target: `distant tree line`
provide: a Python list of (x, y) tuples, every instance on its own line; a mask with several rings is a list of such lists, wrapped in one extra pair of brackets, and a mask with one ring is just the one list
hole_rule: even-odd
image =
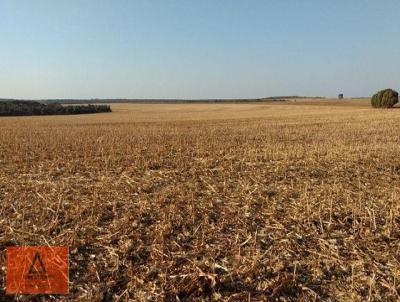
[(185, 103), (193, 104), (197, 104), (224, 103), (253, 103), (276, 102), (285, 102), (289, 98), (304, 98), (302, 97), (270, 97), (266, 98), (230, 99), (68, 99), (46, 100), (42, 100), (43, 103), (49, 104), (53, 103), (68, 104), (93, 104), (108, 103), (106, 104), (115, 103), (121, 103), (144, 104), (187, 104)]
[(20, 116), (43, 115), (62, 115), (85, 114), (94, 113), (111, 112), (111, 109), (109, 105), (96, 105), (92, 104), (86, 105), (72, 105), (64, 106), (60, 104), (56, 103), (48, 104), (43, 104), (38, 102), (32, 101), (0, 101), (0, 116)]

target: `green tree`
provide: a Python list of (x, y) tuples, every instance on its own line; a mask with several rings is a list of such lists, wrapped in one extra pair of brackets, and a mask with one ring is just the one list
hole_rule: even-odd
[(372, 107), (377, 108), (392, 108), (397, 102), (398, 104), (398, 92), (395, 91), (391, 89), (386, 89), (380, 91), (374, 95), (373, 95), (371, 99), (371, 103)]

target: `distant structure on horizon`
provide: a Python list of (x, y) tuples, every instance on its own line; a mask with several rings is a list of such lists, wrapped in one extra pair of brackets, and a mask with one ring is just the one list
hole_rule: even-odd
[(344, 95), (343, 94), (339, 94), (338, 97), (338, 99), (343, 99), (344, 97)]

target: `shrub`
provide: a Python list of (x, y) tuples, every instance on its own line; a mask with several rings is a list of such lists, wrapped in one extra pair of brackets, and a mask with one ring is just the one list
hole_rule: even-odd
[(371, 103), (372, 107), (377, 108), (389, 108), (393, 107), (397, 102), (398, 104), (398, 92), (395, 91), (391, 89), (387, 89), (380, 91), (374, 95), (371, 99)]
[(0, 101), (0, 116), (15, 116), (38, 115), (53, 115), (76, 114), (83, 114), (94, 113), (111, 112), (111, 109), (109, 105), (74, 105), (64, 106), (58, 103), (44, 104), (38, 102), (30, 101)]

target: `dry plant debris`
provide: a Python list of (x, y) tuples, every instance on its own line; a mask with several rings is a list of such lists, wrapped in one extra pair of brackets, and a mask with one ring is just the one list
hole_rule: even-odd
[[(58, 245), (70, 247), (70, 296), (5, 296), (4, 289), (0, 291), (1, 301), (346, 301), (400, 301), (400, 110), (374, 110), (359, 104), (342, 106), (324, 101), (323, 105), (306, 103), (241, 105), (114, 105), (110, 115), (0, 118), (0, 263), (4, 263), (5, 247), (19, 245)], [(2, 265), (1, 279), (3, 286), (5, 269)]]

